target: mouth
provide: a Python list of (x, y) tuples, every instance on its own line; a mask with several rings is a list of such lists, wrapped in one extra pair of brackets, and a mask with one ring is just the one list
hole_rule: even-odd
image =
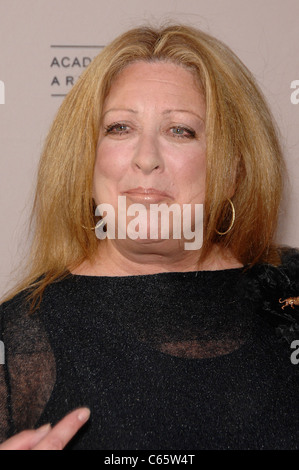
[(134, 188), (126, 190), (121, 194), (128, 196), (131, 200), (141, 202), (150, 202), (155, 203), (167, 200), (173, 200), (173, 197), (171, 196), (166, 192), (159, 190), (155, 188), (151, 188), (137, 187), (138, 188)]

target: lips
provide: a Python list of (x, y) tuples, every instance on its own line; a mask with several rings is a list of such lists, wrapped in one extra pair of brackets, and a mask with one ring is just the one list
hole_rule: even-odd
[(169, 194), (163, 191), (159, 190), (155, 188), (150, 188), (139, 187), (135, 188), (129, 189), (123, 192), (124, 195), (128, 195), (129, 198), (136, 201), (153, 202), (153, 203), (158, 202), (169, 199), (174, 199)]

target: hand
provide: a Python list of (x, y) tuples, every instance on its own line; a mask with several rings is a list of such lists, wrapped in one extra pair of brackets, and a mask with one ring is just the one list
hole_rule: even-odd
[(67, 415), (52, 428), (50, 424), (47, 424), (35, 430), (29, 430), (23, 431), (10, 438), (1, 444), (0, 445), (0, 450), (62, 450), (83, 425), (89, 418), (90, 412), (88, 408), (78, 408)]

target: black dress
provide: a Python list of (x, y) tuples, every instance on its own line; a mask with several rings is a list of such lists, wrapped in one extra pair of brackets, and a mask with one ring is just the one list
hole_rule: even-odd
[(287, 252), (282, 267), (260, 265), (250, 270), (239, 269), (120, 277), (101, 277), (72, 275), (47, 287), (39, 311), (28, 317), (22, 293), (1, 306), (1, 339), (5, 346), (5, 364), (0, 367), (0, 441), (19, 431), (49, 422), (54, 424), (73, 408), (84, 405), (91, 409), (91, 418), (69, 445), (67, 449), (144, 450), (255, 449), (299, 449), (299, 344), (296, 351), (299, 330), (296, 320), (299, 307), (282, 309), (278, 299), (299, 294), (299, 256), (297, 252)]

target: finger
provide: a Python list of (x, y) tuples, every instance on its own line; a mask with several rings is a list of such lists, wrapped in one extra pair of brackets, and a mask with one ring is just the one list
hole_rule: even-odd
[(90, 410), (87, 408), (81, 408), (73, 411), (63, 418), (59, 423), (55, 425), (47, 435), (35, 446), (33, 450), (62, 450), (66, 445), (78, 431), (86, 422), (89, 418), (90, 414)]
[(50, 424), (47, 424), (35, 430), (29, 430), (23, 431), (10, 438), (4, 442), (0, 446), (0, 450), (31, 450), (36, 445), (50, 432), (51, 428)]

